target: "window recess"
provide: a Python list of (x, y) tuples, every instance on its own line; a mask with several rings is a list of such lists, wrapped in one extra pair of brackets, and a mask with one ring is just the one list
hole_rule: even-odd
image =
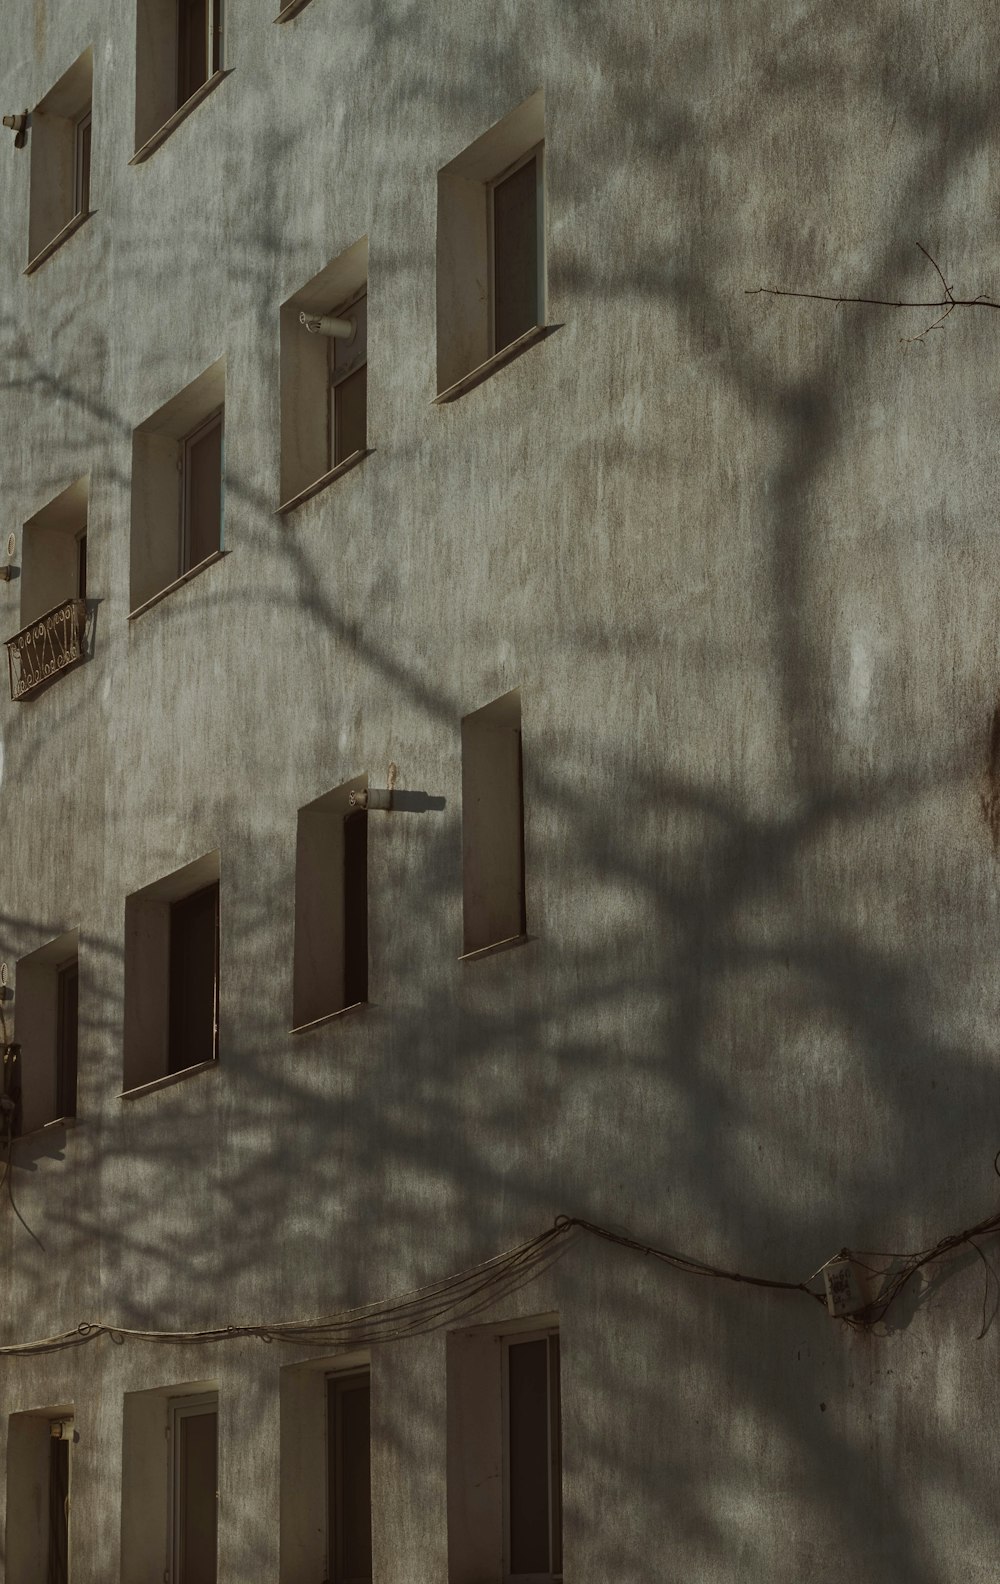
[(26, 274), (39, 267), (91, 214), (91, 143), (93, 79), (93, 50), (88, 48), (30, 113), (30, 182), (28, 260)]
[(21, 1093), (20, 1131), (24, 1134), (76, 1117), (79, 1034), (79, 985), (78, 932), (73, 929), (18, 961), (15, 985), (15, 1029), (21, 1049), (20, 1071)]
[(124, 1088), (128, 1092), (214, 1063), (218, 1058), (220, 926), (219, 860), (217, 851), (126, 898), (125, 925)]
[(69, 1584), (72, 1578), (71, 1525), (73, 1447), (78, 1438), (71, 1406), (11, 1414), (8, 1420), (7, 1457), (6, 1584)]
[(281, 512), (289, 511), (334, 481), (364, 457), (368, 452), (367, 287), (367, 239), (362, 239), (332, 261), (283, 305), (280, 314)]
[(368, 811), (350, 806), (350, 793), (368, 787), (364, 775), (328, 793), (299, 810), (297, 832), (293, 993), (293, 1027), (300, 1030), (368, 1000)]
[(170, 1484), (168, 1500), (170, 1551), (168, 1574), (169, 1584), (215, 1584), (217, 1564), (218, 1453), (217, 1447), (218, 1399), (214, 1392), (169, 1400)]
[(562, 1577), (562, 1452), (559, 1332), (551, 1319), (451, 1334), (448, 1339), (448, 1526), (449, 1584), (551, 1584)]
[(146, 159), (225, 77), (226, 21), (225, 0), (137, 0), (136, 47), (135, 152), (131, 164)]
[(544, 334), (547, 311), (545, 225), (544, 98), (541, 89), (438, 172), (437, 310), (438, 402), (454, 399)]
[(135, 617), (224, 554), (225, 476), (224, 418), (225, 364), (221, 359), (148, 418), (133, 434), (130, 564), (131, 615)]
[(89, 481), (86, 476), (71, 484), (26, 522), (22, 531), (20, 594), (20, 631), (7, 640), (12, 699), (30, 698), (87, 656), (86, 557)]
[(125, 1584), (217, 1584), (217, 1522), (220, 1456), (218, 1387), (215, 1381), (196, 1381), (125, 1394), (122, 1419), (121, 1564), (115, 1575)]

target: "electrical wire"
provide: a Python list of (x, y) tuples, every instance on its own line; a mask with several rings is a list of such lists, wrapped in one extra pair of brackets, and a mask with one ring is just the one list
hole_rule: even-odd
[[(241, 1339), (327, 1349), (367, 1346), (422, 1335), (474, 1316), (509, 1292), (531, 1281), (560, 1254), (570, 1232), (579, 1232), (655, 1260), (685, 1274), (805, 1296), (827, 1308), (826, 1294), (809, 1284), (837, 1258), (850, 1258), (884, 1280), (874, 1300), (853, 1314), (834, 1316), (851, 1327), (868, 1330), (880, 1323), (918, 1273), (968, 1244), (981, 1259), (987, 1274), (980, 1339), (987, 1331), (990, 1266), (977, 1240), (1000, 1232), (1000, 1212), (994, 1212), (966, 1230), (944, 1236), (929, 1247), (904, 1256), (881, 1256), (901, 1262), (895, 1270), (877, 1271), (845, 1250), (827, 1260), (806, 1280), (792, 1281), (735, 1271), (634, 1238), (626, 1233), (579, 1217), (560, 1215), (551, 1227), (520, 1244), (474, 1266), (393, 1298), (305, 1320), (231, 1324), (198, 1330), (164, 1331), (124, 1326), (100, 1321), (84, 1321), (71, 1330), (26, 1342), (0, 1345), (0, 1357), (21, 1357), (66, 1350), (106, 1338), (116, 1345), (131, 1341), (171, 1345), (199, 1345)], [(1000, 1151), (993, 1165), (1000, 1176)]]

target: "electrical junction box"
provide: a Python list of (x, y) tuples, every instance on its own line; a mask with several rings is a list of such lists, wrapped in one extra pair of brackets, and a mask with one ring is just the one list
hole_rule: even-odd
[(823, 1270), (829, 1315), (836, 1317), (854, 1314), (865, 1308), (869, 1301), (862, 1274), (858, 1266), (849, 1257), (841, 1257), (830, 1262)]

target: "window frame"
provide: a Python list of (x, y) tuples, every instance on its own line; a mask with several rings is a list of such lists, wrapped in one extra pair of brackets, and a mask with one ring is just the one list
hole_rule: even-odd
[[(218, 1062), (219, 1038), (220, 971), (221, 943), (221, 881), (217, 878), (169, 902), (168, 930), (169, 940), (167, 959), (167, 1073), (174, 1075), (205, 1065), (206, 1061)], [(213, 1011), (211, 1057), (192, 1062), (186, 1062), (179, 1066), (174, 1066), (175, 1044), (175, 974), (180, 974), (180, 966), (174, 963), (173, 942), (174, 910), (190, 905), (195, 899), (205, 896), (213, 892), (214, 912), (213, 957), (212, 971), (213, 981)]]
[[(182, 1502), (180, 1495), (182, 1489), (181, 1472), (181, 1439), (177, 1427), (183, 1419), (203, 1416), (210, 1405), (216, 1424), (216, 1478), (218, 1482), (218, 1442), (219, 1392), (210, 1391), (190, 1395), (168, 1398), (169, 1472), (167, 1498), (167, 1526), (168, 1548), (166, 1584), (180, 1584)], [(218, 1517), (218, 1484), (214, 1494), (216, 1505), (216, 1524)], [(218, 1575), (218, 1554), (216, 1549), (216, 1578)], [(216, 1530), (216, 1548), (218, 1539)]]
[(208, 82), (223, 70), (225, 37), (225, 0), (205, 0), (205, 74), (199, 83), (185, 82), (186, 68), (185, 54), (189, 48), (188, 31), (188, 17), (192, 7), (192, 0), (177, 0), (176, 49), (177, 66), (175, 98), (178, 111), (203, 90)]
[[(55, 1121), (76, 1117), (79, 1061), (79, 951), (56, 965), (56, 1028), (55, 1051)], [(72, 1074), (67, 1078), (68, 1065), (66, 1058), (67, 1025), (65, 1003), (65, 988), (70, 971), (73, 970), (76, 983), (76, 1017), (72, 1035)]]
[[(502, 1498), (502, 1584), (559, 1584), (563, 1577), (562, 1556), (562, 1450), (559, 1327), (551, 1326), (536, 1330), (506, 1334), (500, 1338), (502, 1349), (501, 1380)], [(512, 1574), (510, 1567), (511, 1558), (510, 1503), (509, 1355), (511, 1347), (546, 1340), (546, 1368), (548, 1445), (547, 1449), (549, 1544), (550, 1563), (558, 1558), (558, 1570), (528, 1574)], [(553, 1355), (555, 1351), (558, 1366), (555, 1372), (555, 1390), (553, 1394)], [(557, 1468), (559, 1488), (553, 1474)]]
[(363, 359), (338, 370), (336, 364), (338, 340), (334, 337), (328, 337), (327, 362), (328, 366), (327, 389), (328, 408), (327, 415), (327, 471), (334, 469), (367, 447), (367, 379), (365, 395), (365, 445), (352, 451), (343, 451), (339, 445), (337, 403), (337, 389), (363, 370), (367, 371), (368, 353), (367, 299), (368, 295), (368, 283), (367, 278), (362, 286), (330, 313), (336, 317), (347, 317), (361, 302), (365, 303), (364, 348)]
[[(178, 575), (182, 578), (221, 552), (224, 538), (225, 484), (225, 404), (218, 407), (181, 438), (179, 463), (181, 476)], [(191, 455), (193, 448), (216, 428), (220, 430), (219, 505), (219, 524), (218, 545), (208, 555), (193, 563), (190, 558), (190, 548), (192, 515), (191, 502), (192, 468)]]
[(496, 344), (496, 288), (497, 282), (495, 236), (495, 190), (519, 170), (536, 160), (535, 209), (536, 246), (535, 325), (526, 328), (521, 334), (527, 334), (533, 328), (545, 325), (547, 317), (545, 235), (545, 142), (544, 138), (486, 182), (488, 287), (487, 291), (488, 333), (489, 357), (499, 356), (513, 341), (500, 348)]
[[(66, 1567), (65, 1577), (68, 1581), (72, 1577), (71, 1562), (71, 1532), (73, 1453), (75, 1430), (73, 1417), (56, 1415), (48, 1420), (49, 1433), (48, 1464), (47, 1470), (49, 1518), (51, 1522), (53, 1491), (52, 1486), (56, 1447), (66, 1445), (66, 1493), (64, 1498), (62, 1523), (65, 1545)], [(49, 1579), (55, 1577), (51, 1555), (52, 1536), (50, 1528), (48, 1554), (46, 1561), (46, 1574)], [(57, 1425), (59, 1429), (58, 1436), (53, 1433)]]
[(90, 214), (91, 165), (92, 155), (92, 100), (74, 124), (74, 219)]

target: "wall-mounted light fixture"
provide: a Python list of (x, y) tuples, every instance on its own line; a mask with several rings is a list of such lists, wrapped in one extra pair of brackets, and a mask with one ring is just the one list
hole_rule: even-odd
[(353, 320), (339, 317), (330, 314), (324, 315), (309, 314), (303, 310), (299, 314), (299, 321), (309, 333), (318, 334), (350, 342), (354, 335), (356, 327)]

